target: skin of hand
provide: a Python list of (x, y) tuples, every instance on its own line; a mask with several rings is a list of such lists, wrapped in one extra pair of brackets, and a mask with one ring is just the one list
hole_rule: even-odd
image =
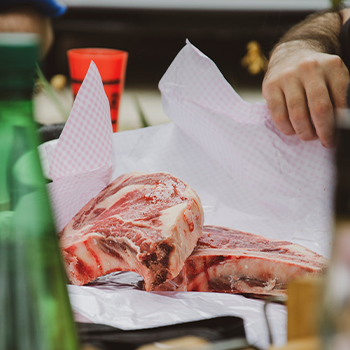
[(42, 57), (44, 57), (51, 46), (53, 41), (53, 32), (51, 24), (50, 19), (42, 14), (31, 6), (18, 6), (7, 10), (0, 13), (0, 32), (25, 32), (37, 34), (39, 35), (42, 49), (41, 50)]
[[(299, 40), (295, 40), (280, 44), (272, 54), (269, 62), (268, 69), (263, 82), (262, 91), (276, 127), (285, 135), (297, 134), (300, 139), (307, 141), (319, 138), (323, 146), (329, 148), (334, 146), (335, 108), (346, 108), (346, 93), (349, 80), (349, 71), (339, 56), (321, 52), (317, 47), (313, 48), (312, 44)], [(350, 16), (350, 12), (347, 8), (342, 14), (344, 24)]]
[[(319, 138), (323, 146), (328, 148), (334, 146), (334, 108), (346, 108), (346, 92), (349, 79), (349, 73), (345, 65), (339, 56), (322, 53), (303, 47), (303, 43), (296, 41), (282, 44), (278, 47), (271, 57), (267, 73), (264, 79), (262, 90), (273, 120), (278, 129), (286, 135), (296, 134), (304, 141), (312, 140)], [(284, 50), (289, 52), (284, 54)]]

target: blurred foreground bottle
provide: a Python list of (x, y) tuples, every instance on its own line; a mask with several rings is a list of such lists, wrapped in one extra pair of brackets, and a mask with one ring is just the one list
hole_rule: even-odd
[(320, 326), (323, 350), (337, 350), (350, 349), (350, 114), (350, 110), (342, 110), (338, 116), (337, 127), (337, 143), (336, 156), (337, 182), (335, 194), (335, 223), (333, 237), (333, 248), (330, 266), (327, 273), (326, 283), (321, 314), (321, 328)]
[(0, 350), (58, 350), (79, 349), (74, 322), (66, 286), (66, 279), (60, 253), (45, 183), (37, 150), (38, 143), (35, 125), (32, 114), (32, 93), (34, 82), (38, 49), (38, 37), (30, 34), (0, 34)]

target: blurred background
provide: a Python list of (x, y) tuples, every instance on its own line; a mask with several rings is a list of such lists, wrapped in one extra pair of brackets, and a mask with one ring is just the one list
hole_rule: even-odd
[[(226, 79), (241, 96), (245, 100), (249, 102), (263, 101), (261, 86), (264, 74), (263, 66), (253, 72), (249, 71), (249, 65), (244, 65), (244, 59), (258, 52), (263, 61), (278, 40), (287, 30), (313, 12), (331, 7), (332, 0), (150, 0), (62, 0), (68, 7), (68, 11), (61, 17), (53, 19), (55, 38), (54, 44), (48, 55), (44, 72), (49, 81), (55, 74), (62, 74), (69, 78), (68, 62), (66, 53), (68, 49), (82, 47), (103, 47), (124, 50), (129, 53), (125, 85), (125, 92), (122, 98), (119, 119), (119, 130), (126, 130), (148, 125), (156, 125), (170, 121), (162, 111), (158, 82), (177, 54), (185, 44), (186, 39), (214, 61)], [(45, 123), (45, 118), (52, 122), (60, 119), (54, 112), (48, 112), (41, 102), (37, 107), (38, 120)], [(256, 45), (247, 50), (247, 45), (253, 41)], [(65, 100), (67, 104), (72, 103), (66, 95)], [(146, 118), (143, 122), (140, 113)]]

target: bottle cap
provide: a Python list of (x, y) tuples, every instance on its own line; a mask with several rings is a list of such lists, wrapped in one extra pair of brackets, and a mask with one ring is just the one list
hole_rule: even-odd
[(0, 33), (0, 88), (14, 88), (25, 87), (32, 88), (34, 84), (35, 72), (36, 67), (39, 55), (39, 39), (38, 35), (30, 33)]

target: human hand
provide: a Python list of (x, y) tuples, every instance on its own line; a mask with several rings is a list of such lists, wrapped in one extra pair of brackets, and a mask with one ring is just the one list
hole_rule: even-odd
[(329, 148), (334, 146), (335, 108), (346, 108), (346, 93), (349, 80), (349, 71), (339, 56), (322, 53), (306, 47), (299, 41), (293, 41), (282, 44), (275, 49), (269, 62), (268, 69), (263, 82), (262, 91), (271, 114), (272, 119), (279, 130), (286, 135), (297, 134), (300, 139), (307, 141), (319, 138), (323, 146)]

